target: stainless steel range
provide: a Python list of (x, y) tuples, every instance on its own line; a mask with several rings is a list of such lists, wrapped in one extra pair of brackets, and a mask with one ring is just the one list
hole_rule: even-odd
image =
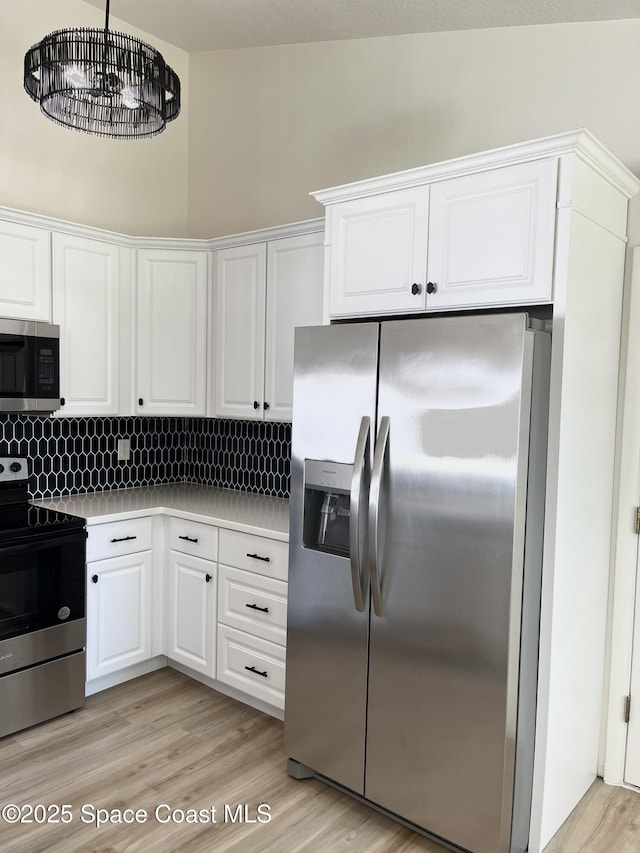
[(85, 554), (86, 532), (83, 519), (29, 505), (28, 496), (28, 464), (26, 459), (0, 457), (0, 709), (0, 738), (84, 705), (86, 620), (85, 615)]

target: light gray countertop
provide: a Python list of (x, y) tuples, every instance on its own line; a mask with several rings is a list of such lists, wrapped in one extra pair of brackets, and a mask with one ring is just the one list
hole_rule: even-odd
[(34, 504), (85, 518), (88, 524), (102, 523), (161, 513), (281, 540), (288, 541), (289, 521), (289, 503), (286, 499), (239, 491), (185, 483), (172, 484), (80, 494), (45, 500), (33, 500)]

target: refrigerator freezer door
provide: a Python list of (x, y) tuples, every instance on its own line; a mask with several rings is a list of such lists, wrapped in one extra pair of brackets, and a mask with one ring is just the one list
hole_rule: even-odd
[[(363, 794), (366, 707), (369, 599), (359, 600), (365, 568), (366, 518), (372, 437), (368, 440), (367, 417), (372, 427), (375, 423), (378, 341), (378, 324), (347, 325), (296, 329), (291, 474), (291, 505), (285, 729), (285, 750), (288, 756), (358, 793)], [(344, 470), (351, 472), (346, 488), (356, 492), (345, 496)], [(307, 494), (307, 511), (316, 515), (305, 519), (305, 490)], [(348, 523), (348, 534), (339, 532)], [(305, 469), (310, 480), (305, 484)]]
[(529, 427), (534, 333), (527, 330), (527, 317), (519, 313), (489, 316), (431, 318), (383, 323), (380, 342), (379, 425), (389, 418), (385, 454), (378, 453), (372, 477), (373, 519), (381, 604), (371, 616), (365, 797), (448, 841), (476, 853), (501, 853), (509, 849), (513, 791)]

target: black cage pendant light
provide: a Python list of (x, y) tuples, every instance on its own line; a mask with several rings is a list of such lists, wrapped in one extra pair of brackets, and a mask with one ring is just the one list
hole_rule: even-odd
[(176, 118), (180, 110), (180, 82), (178, 76), (165, 62), (161, 54), (151, 46), (132, 36), (109, 30), (109, 0), (106, 0), (105, 29), (87, 28), (57, 30), (46, 36), (26, 53), (24, 63), (24, 87), (29, 96), (40, 105), (42, 112), (54, 122), (79, 131), (114, 138), (142, 138), (157, 135), (163, 131), (167, 123)]

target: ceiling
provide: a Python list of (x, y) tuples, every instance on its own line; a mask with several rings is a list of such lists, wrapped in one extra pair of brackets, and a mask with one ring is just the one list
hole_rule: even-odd
[[(569, 22), (640, 18), (640, 0), (111, 0), (110, 15), (188, 52), (396, 35), (411, 33)], [(84, 0), (93, 6), (105, 10), (105, 0)]]

